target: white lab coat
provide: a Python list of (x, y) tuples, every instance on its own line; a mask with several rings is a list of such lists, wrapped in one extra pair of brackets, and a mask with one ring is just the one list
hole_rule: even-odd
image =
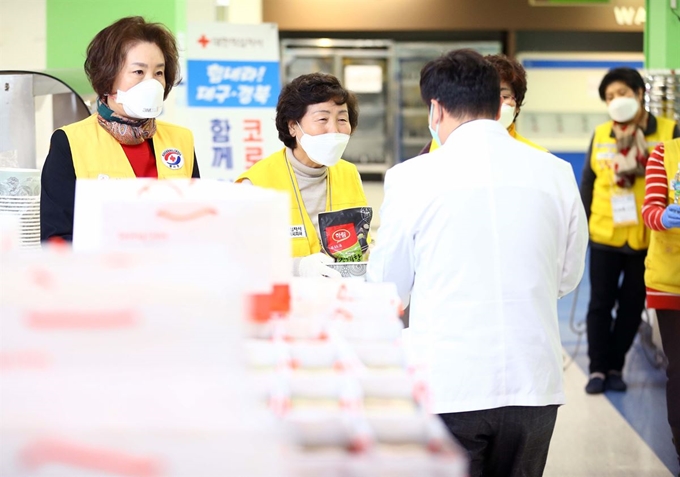
[(540, 406), (564, 403), (561, 345), (558, 326), (557, 300), (574, 289), (582, 277), (588, 238), (587, 222), (572, 168), (567, 162), (514, 140), (498, 121), (478, 120), (463, 124), (452, 133), (441, 148), (393, 167), (385, 176), (385, 194), (381, 212), (381, 226), (368, 265), (367, 280), (394, 282), (403, 300), (411, 296), (410, 325), (404, 341), (412, 357), (429, 372), (433, 413), (461, 412), (511, 406)]

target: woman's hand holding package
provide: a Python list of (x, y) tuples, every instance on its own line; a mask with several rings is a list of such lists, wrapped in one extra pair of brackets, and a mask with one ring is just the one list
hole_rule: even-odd
[(303, 277), (318, 277), (341, 278), (341, 273), (327, 266), (327, 265), (335, 262), (333, 258), (323, 253), (317, 253), (301, 258), (299, 265), (299, 275)]

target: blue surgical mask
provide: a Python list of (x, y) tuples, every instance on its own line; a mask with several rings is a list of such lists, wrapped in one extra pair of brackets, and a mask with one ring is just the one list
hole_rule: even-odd
[(440, 124), (438, 124), (436, 130), (432, 128), (431, 123), (432, 123), (434, 108), (433, 109), (434, 104), (432, 102), (430, 106), (428, 125), (428, 128), (430, 132), (434, 142), (439, 147), (441, 146), (441, 142), (438, 133)]

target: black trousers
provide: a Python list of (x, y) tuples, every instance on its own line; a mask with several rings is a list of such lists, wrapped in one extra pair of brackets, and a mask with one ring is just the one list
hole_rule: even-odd
[[(611, 370), (620, 372), (623, 367), (626, 355), (634, 339), (640, 324), (646, 296), (644, 280), (644, 263), (646, 253), (630, 254), (599, 249), (590, 247), (590, 271), (591, 293), (587, 316), (588, 351), (590, 362), (590, 372), (606, 373)], [(616, 319), (612, 318), (612, 310), (617, 306)]]
[(664, 310), (658, 309), (656, 311), (664, 352), (668, 359), (668, 365), (666, 373), (668, 378), (666, 390), (668, 414), (668, 418), (670, 426), (677, 431), (680, 431), (680, 310)]
[(538, 407), (512, 406), (486, 410), (443, 414), (439, 415), (451, 433), (468, 452), (470, 457), (469, 477), (541, 477), (545, 468), (550, 442), (556, 421), (558, 405)]

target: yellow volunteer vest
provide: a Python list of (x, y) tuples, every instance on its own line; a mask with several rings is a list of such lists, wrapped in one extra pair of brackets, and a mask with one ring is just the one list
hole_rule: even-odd
[[(76, 123), (61, 128), (67, 135), (72, 155), (76, 178), (99, 178), (103, 175), (113, 179), (124, 178), (135, 178), (134, 172), (120, 144), (103, 128), (98, 124), (97, 115), (93, 114), (89, 117)], [(161, 121), (156, 120), (157, 130), (152, 138), (159, 179), (168, 179), (191, 178), (194, 164), (194, 150), (193, 135), (188, 129)], [(181, 154), (181, 161), (176, 165), (178, 158), (177, 151)], [(166, 157), (164, 161), (164, 152)]]
[[(645, 282), (647, 286), (655, 290), (676, 294), (680, 294), (680, 229), (675, 228), (664, 231), (651, 231), (651, 237), (648, 252), (645, 263)], [(665, 153), (664, 158), (664, 163), (668, 180), (668, 203), (673, 204), (676, 200), (676, 188), (680, 188), (680, 139), (664, 142)]]
[[(304, 257), (321, 251), (321, 244), (316, 231), (302, 201), (300, 190), (293, 170), (286, 157), (285, 148), (256, 163), (235, 181), (239, 183), (246, 179), (258, 186), (277, 190), (289, 193), (291, 205), (291, 231), (296, 227), (303, 226), (307, 237), (291, 237), (293, 257)], [(326, 211), (366, 206), (367, 202), (356, 166), (341, 159), (336, 165), (328, 168)]]
[(515, 124), (513, 123), (508, 130), (509, 133), (512, 137), (521, 142), (538, 150), (545, 152), (549, 152), (547, 149), (533, 142), (518, 134), (515, 127)]
[[(590, 161), (592, 169), (596, 176), (593, 188), (593, 196), (589, 223), (590, 237), (593, 242), (614, 247), (622, 247), (627, 244), (634, 250), (643, 250), (648, 247), (650, 234), (642, 219), (641, 210), (644, 201), (645, 191), (645, 177), (638, 177), (631, 189), (621, 192), (632, 192), (635, 196), (638, 219), (637, 225), (614, 227), (611, 199), (612, 194), (621, 190), (615, 184), (615, 177), (612, 165), (612, 161), (616, 153), (616, 141), (611, 135), (613, 122), (609, 121), (597, 127), (594, 136)], [(667, 118), (657, 117), (657, 129), (655, 133), (646, 136), (650, 154), (658, 143), (672, 139), (675, 122)]]
[[(515, 139), (527, 145), (544, 152), (550, 152), (545, 148), (538, 145), (518, 134), (515, 127), (514, 122), (508, 129), (508, 133)], [(436, 150), (439, 146), (432, 140), (429, 152)]]

